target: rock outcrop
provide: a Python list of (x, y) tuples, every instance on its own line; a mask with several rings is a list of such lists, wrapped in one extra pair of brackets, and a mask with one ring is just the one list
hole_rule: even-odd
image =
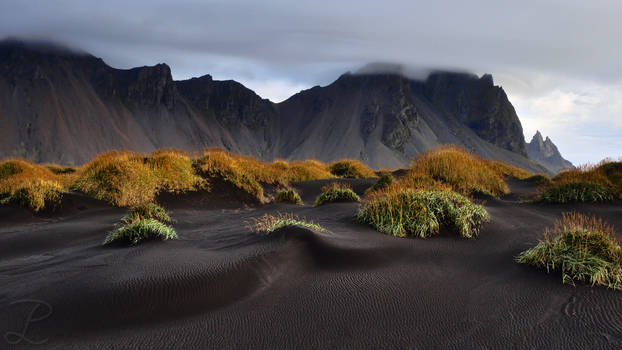
[(529, 157), (537, 162), (551, 172), (556, 173), (562, 170), (574, 168), (572, 163), (562, 157), (558, 149), (548, 136), (544, 140), (539, 130), (537, 131), (530, 143), (527, 144), (527, 150)]

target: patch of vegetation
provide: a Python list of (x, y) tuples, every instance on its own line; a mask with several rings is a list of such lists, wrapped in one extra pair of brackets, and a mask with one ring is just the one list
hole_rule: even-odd
[(62, 197), (62, 193), (67, 190), (67, 185), (70, 180), (70, 176), (62, 176), (55, 174), (45, 167), (40, 165), (34, 164), (22, 159), (10, 159), (0, 163), (0, 204), (14, 204), (28, 209), (34, 212), (38, 212), (42, 210), (53, 210), (60, 204)]
[(366, 193), (371, 191), (375, 191), (387, 187), (395, 182), (395, 178), (390, 174), (384, 174), (379, 177), (379, 178), (376, 183), (366, 190)]
[(605, 202), (614, 200), (617, 198), (622, 198), (622, 168), (622, 162), (612, 162), (606, 160), (597, 165), (587, 165), (574, 169), (565, 171), (560, 173), (556, 176), (540, 190), (539, 198), (540, 202), (551, 203), (590, 202)]
[(505, 177), (509, 177), (519, 179), (524, 179), (528, 178), (533, 175), (528, 171), (524, 169), (520, 168), (498, 160), (486, 160), (486, 162), (489, 166), (491, 168), (495, 171), (500, 175)]
[(408, 173), (405, 177), (404, 181), (408, 182), (410, 178), (418, 179), (427, 178), (441, 182), (451, 186), (453, 190), (465, 195), (478, 194), (484, 194), (493, 196), (497, 196), (509, 193), (509, 189), (502, 176), (495, 170), (491, 168), (487, 162), (474, 154), (459, 147), (455, 146), (441, 146), (421, 154), (411, 162), (411, 167)]
[(375, 172), (361, 162), (357, 160), (351, 159), (344, 159), (332, 163), (329, 167), (330, 172), (334, 175), (339, 177), (346, 178), (368, 178), (377, 177)]
[(562, 276), (562, 282), (573, 284), (578, 281), (607, 287), (622, 291), (622, 250), (619, 244), (615, 239), (614, 229), (598, 218), (575, 213), (565, 213), (552, 229), (547, 229), (542, 240), (536, 246), (521, 253), (515, 260), (520, 263), (546, 269), (547, 273), (552, 271), (561, 272)]
[(547, 176), (542, 174), (536, 174), (531, 176), (524, 179), (526, 181), (527, 181), (540, 185), (546, 185), (551, 183), (551, 179)]
[[(266, 202), (264, 195), (263, 188), (251, 173), (248, 168), (243, 168), (232, 155), (227, 152), (215, 151), (204, 152), (203, 156), (195, 161), (195, 166), (200, 174), (211, 182), (215, 179), (221, 180), (232, 185), (237, 188), (253, 196), (260, 202)], [(257, 168), (253, 171), (257, 174)], [(246, 166), (250, 166), (247, 162)]]
[(266, 214), (258, 219), (253, 219), (253, 223), (249, 228), (254, 232), (262, 234), (269, 234), (279, 229), (286, 227), (298, 226), (311, 229), (320, 232), (327, 232), (327, 230), (312, 221), (308, 221), (305, 219), (292, 214), (282, 214), (280, 213), (276, 215), (270, 215)]
[(144, 156), (138, 153), (113, 151), (99, 155), (80, 169), (74, 187), (78, 190), (97, 199), (103, 200), (115, 206), (132, 206), (153, 201), (158, 189), (158, 177), (146, 161)]
[(329, 185), (322, 187), (322, 194), (318, 196), (315, 202), (315, 207), (329, 202), (346, 201), (350, 201), (359, 202), (360, 198), (347, 184), (333, 183), (329, 184)]
[(53, 173), (58, 175), (65, 174), (71, 174), (76, 172), (78, 170), (74, 167), (70, 166), (63, 166), (55, 164), (49, 164), (44, 166)]
[(609, 187), (598, 183), (583, 182), (573, 181), (574, 182), (556, 183), (552, 184), (539, 194), (539, 198), (541, 202), (550, 203), (559, 203), (584, 202), (606, 202), (614, 199), (613, 193)]
[(323, 179), (329, 179), (335, 177), (329, 170), (326, 164), (314, 159), (310, 159), (302, 161), (294, 161), (290, 163), (284, 163), (287, 165), (283, 168), (287, 181), (295, 182), (300, 181), (307, 181)]
[(303, 205), (303, 204), (302, 200), (299, 195), (296, 191), (292, 189), (287, 189), (289, 190), (283, 190), (278, 192), (275, 198), (276, 203), (277, 202), (287, 202), (299, 205)]
[(477, 236), (481, 226), (489, 220), (489, 215), (481, 205), (473, 204), (466, 197), (449, 190), (423, 190), (403, 189), (405, 190), (385, 191), (376, 194), (366, 201), (357, 214), (357, 221), (370, 225), (380, 232), (391, 235), (402, 237), (409, 236), (424, 238), (437, 234), (441, 226), (445, 226), (456, 231), (462, 237), (471, 238)]
[(158, 239), (162, 240), (177, 239), (178, 236), (175, 230), (171, 227), (155, 219), (147, 218), (128, 218), (130, 219), (123, 220), (121, 225), (113, 230), (106, 238), (103, 243), (104, 246), (115, 242), (124, 243), (135, 245), (147, 239)]
[(130, 212), (126, 219), (130, 220), (137, 219), (154, 219), (161, 222), (165, 224), (172, 224), (173, 221), (168, 214), (165, 209), (158, 205), (154, 203), (146, 203), (133, 207)]
[(117, 206), (133, 206), (154, 201), (156, 194), (162, 191), (167, 192), (178, 193), (203, 188), (206, 184), (205, 180), (194, 173), (191, 159), (181, 151), (169, 150), (159, 150), (150, 155), (145, 156), (138, 153), (113, 151), (99, 155), (79, 170), (77, 179), (74, 184), (75, 188), (97, 199), (103, 200)]

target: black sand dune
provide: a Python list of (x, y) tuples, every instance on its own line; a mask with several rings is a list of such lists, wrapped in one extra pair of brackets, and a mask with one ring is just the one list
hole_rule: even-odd
[[(105, 248), (100, 245), (106, 234), (126, 210), (74, 200), (73, 208), (55, 216), (33, 217), (12, 208), (0, 208), (0, 332), (21, 332), (34, 303), (10, 304), (23, 299), (41, 300), (51, 307), (51, 316), (30, 324), (24, 335), (30, 341), (48, 340), (44, 345), (10, 344), (0, 337), (0, 348), (99, 349), (149, 348), (153, 349), (280, 348), (459, 348), (565, 348), (622, 348), (622, 293), (601, 288), (561, 285), (561, 277), (516, 264), (512, 258), (537, 241), (545, 227), (551, 225), (564, 211), (573, 210), (598, 215), (622, 229), (622, 205), (543, 206), (519, 201), (535, 189), (535, 185), (518, 181), (511, 184), (516, 193), (500, 200), (488, 199), (485, 204), (493, 219), (475, 240), (462, 239), (448, 232), (428, 240), (392, 238), (352, 221), (358, 203), (337, 203), (311, 207), (322, 186), (330, 181), (318, 181), (296, 184), (306, 206), (286, 204), (250, 205), (232, 209), (232, 203), (202, 205), (201, 194), (193, 194), (191, 199), (167, 198), (180, 240), (164, 242), (149, 242), (132, 248)], [(244, 226), (252, 218), (279, 211), (295, 213), (324, 225), (331, 233), (321, 233), (301, 228), (283, 229), (266, 238), (252, 233)], [(374, 180), (347, 180), (360, 195)], [(41, 306), (35, 315), (45, 315), (47, 306)]]

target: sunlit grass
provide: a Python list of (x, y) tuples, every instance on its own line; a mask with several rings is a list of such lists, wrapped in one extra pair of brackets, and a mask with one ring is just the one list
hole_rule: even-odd
[(489, 220), (489, 215), (481, 205), (471, 203), (468, 198), (449, 190), (432, 190), (394, 187), (375, 192), (365, 200), (357, 215), (358, 221), (370, 225), (380, 232), (391, 235), (403, 237), (410, 236), (425, 238), (438, 234), (441, 227), (445, 226), (455, 231), (462, 237), (471, 238), (477, 236), (481, 225)]
[(499, 171), (494, 169), (484, 160), (472, 153), (456, 146), (441, 146), (421, 154), (412, 161), (410, 169), (406, 176), (405, 182), (410, 178), (423, 178), (427, 177), (444, 183), (450, 185), (455, 191), (465, 195), (478, 194), (484, 194), (494, 196), (498, 196), (509, 193), (509, 189), (502, 176)]
[(297, 226), (311, 229), (320, 232), (326, 232), (328, 231), (321, 226), (311, 221), (306, 220), (305, 218), (301, 218), (296, 215), (288, 213), (280, 213), (275, 215), (266, 214), (259, 218), (255, 218), (249, 226), (250, 229), (254, 232), (268, 235), (281, 228)]
[(360, 161), (352, 159), (343, 159), (334, 162), (330, 164), (329, 169), (332, 174), (339, 177), (346, 178), (366, 178), (377, 177), (375, 172)]
[(341, 183), (334, 182), (322, 187), (322, 192), (317, 198), (315, 202), (315, 207), (326, 203), (333, 202), (345, 202), (349, 201), (358, 202), (360, 201), (360, 197), (353, 191), (349, 185)]
[(11, 204), (20, 206), (28, 209), (34, 212), (38, 212), (44, 210), (53, 210), (60, 204), (62, 197), (73, 177), (71, 174), (57, 174), (51, 171), (47, 167), (31, 163), (22, 159), (9, 159), (4, 161), (0, 162), (0, 204)]
[(299, 205), (303, 205), (303, 202), (299, 195), (296, 191), (292, 189), (287, 189), (289, 190), (283, 190), (279, 191), (275, 197), (275, 201), (278, 202), (287, 202)]

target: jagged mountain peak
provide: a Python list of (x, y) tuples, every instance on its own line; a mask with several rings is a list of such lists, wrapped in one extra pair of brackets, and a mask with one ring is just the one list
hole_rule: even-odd
[(537, 161), (553, 173), (557, 173), (561, 170), (572, 168), (574, 167), (572, 163), (563, 158), (557, 147), (548, 136), (544, 139), (539, 129), (534, 135), (530, 143), (527, 143), (527, 150), (529, 157)]

